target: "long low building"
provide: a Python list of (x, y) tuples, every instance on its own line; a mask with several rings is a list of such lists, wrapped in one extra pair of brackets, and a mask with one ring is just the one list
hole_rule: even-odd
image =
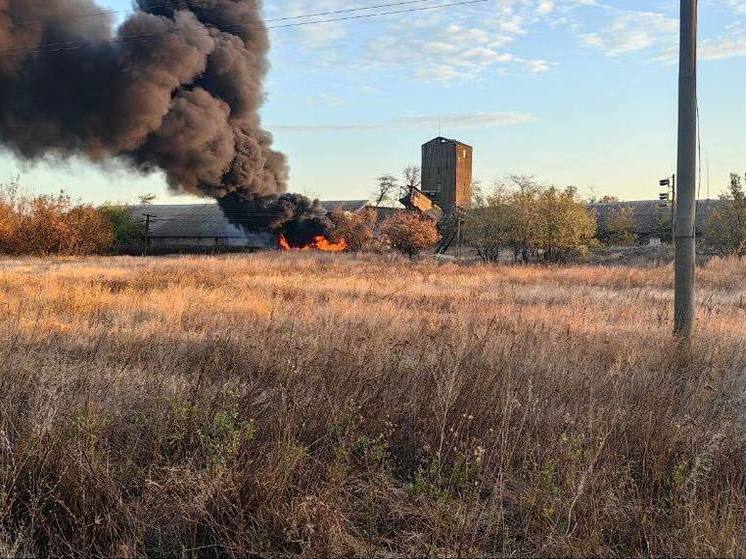
[[(265, 250), (279, 247), (276, 235), (268, 231), (252, 231), (229, 222), (217, 203), (198, 204), (144, 205), (133, 206), (129, 209), (134, 217), (148, 224), (149, 249), (153, 252), (176, 252), (250, 250)], [(339, 209), (353, 213), (376, 208), (369, 200), (351, 200), (349, 201), (321, 201), (321, 205), (328, 211)]]
[[(657, 235), (660, 231), (661, 222), (672, 219), (672, 207), (658, 201), (621, 201), (619, 202), (589, 204), (590, 209), (596, 213), (599, 228), (603, 228), (610, 218), (619, 212), (626, 209), (632, 211), (632, 220), (635, 226), (635, 233), (642, 238), (649, 238)], [(697, 204), (697, 231), (701, 232), (709, 213), (721, 203), (719, 200), (699, 200)]]

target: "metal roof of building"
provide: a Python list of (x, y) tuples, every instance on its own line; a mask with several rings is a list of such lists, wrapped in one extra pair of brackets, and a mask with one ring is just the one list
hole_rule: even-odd
[[(672, 208), (659, 201), (653, 200), (651, 201), (624, 201), (609, 203), (597, 203), (589, 204), (589, 208), (596, 212), (599, 225), (603, 226), (614, 213), (627, 208), (632, 211), (632, 217), (637, 234), (649, 234), (656, 231), (660, 220), (671, 216)], [(701, 229), (709, 213), (719, 204), (719, 200), (699, 200), (697, 204), (697, 228)]]
[(470, 148), (474, 149), (473, 147), (460, 141), (439, 136), (425, 143), (424, 145), (428, 145), (428, 144), (437, 142), (442, 143), (449, 143)]
[(151, 237), (175, 237), (218, 238), (242, 238), (247, 235), (241, 228), (234, 225), (229, 222), (217, 204), (196, 204), (192, 205), (155, 205), (131, 206), (133, 216), (144, 219), (146, 214), (150, 215), (150, 229)]
[[(233, 224), (226, 218), (219, 205), (215, 203), (200, 204), (140, 205), (130, 206), (130, 211), (134, 217), (145, 220), (146, 214), (150, 214), (150, 234), (152, 238), (183, 238), (187, 237), (202, 238), (245, 238), (254, 234), (246, 231), (241, 227)], [(356, 212), (373, 205), (369, 200), (351, 200), (347, 201), (320, 201), (326, 211), (341, 209), (345, 211)]]
[(341, 209), (345, 211), (354, 212), (360, 211), (368, 207), (372, 207), (375, 205), (369, 200), (353, 200), (331, 201), (322, 201), (319, 202), (326, 211), (331, 211), (337, 209)]

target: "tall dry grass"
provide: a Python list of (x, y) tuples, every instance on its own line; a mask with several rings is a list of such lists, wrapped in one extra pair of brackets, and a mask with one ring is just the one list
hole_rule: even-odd
[(691, 347), (677, 347), (670, 338), (671, 269), (471, 267), (399, 260), (291, 254), (224, 257), (5, 260), (0, 274), (0, 555), (57, 554), (80, 556), (264, 556), (275, 554), (383, 556), (610, 555), (743, 556), (746, 552), (746, 382), (746, 263), (716, 260), (700, 271), (701, 329)]

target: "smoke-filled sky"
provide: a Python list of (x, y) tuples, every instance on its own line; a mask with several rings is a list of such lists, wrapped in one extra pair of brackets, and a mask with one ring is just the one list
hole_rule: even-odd
[[(395, 173), (419, 159), (419, 144), (438, 134), (439, 122), (442, 133), (475, 146), (475, 176), (488, 183), (510, 172), (533, 174), (548, 182), (578, 185), (582, 190), (634, 199), (655, 197), (659, 177), (675, 170), (677, 0), (490, 0), (486, 3), (377, 18), (272, 30), (271, 68), (266, 86), (268, 101), (262, 110), (263, 125), (275, 135), (275, 146), (286, 153), (291, 167), (289, 189), (331, 199), (368, 197), (378, 174)], [(713, 196), (725, 185), (728, 171), (746, 171), (746, 0), (700, 0), (702, 153), (709, 164)], [(25, 167), (10, 155), (0, 156), (0, 179), (21, 172), (25, 185), (46, 193), (63, 188), (75, 195), (96, 202), (111, 200), (133, 201), (140, 193), (155, 192), (161, 201), (192, 201), (168, 193), (163, 175), (144, 177), (124, 170), (101, 170), (79, 160)], [(268, 19), (388, 2), (336, 0), (266, 0), (265, 12)], [(130, 0), (97, 0), (100, 5), (117, 10), (129, 8)], [(450, 3), (454, 0), (423, 0), (422, 6)]]

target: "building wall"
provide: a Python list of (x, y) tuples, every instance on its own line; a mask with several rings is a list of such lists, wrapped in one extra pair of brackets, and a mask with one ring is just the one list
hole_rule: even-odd
[(472, 147), (461, 144), (456, 145), (456, 158), (457, 162), (456, 173), (455, 202), (456, 206), (461, 207), (466, 207), (470, 205), (472, 201), (472, 189), (473, 151)]
[(209, 251), (254, 250), (264, 250), (278, 248), (275, 236), (269, 233), (248, 233), (243, 237), (199, 237), (195, 236), (171, 237), (162, 237), (154, 236), (150, 237), (150, 249), (154, 252), (187, 252), (194, 251), (198, 252)]
[(440, 208), (447, 212), (452, 211), (455, 206), (467, 206), (471, 201), (471, 187), (472, 177), (473, 151), (471, 147), (445, 138), (436, 138), (422, 146), (422, 191), (429, 195)]

